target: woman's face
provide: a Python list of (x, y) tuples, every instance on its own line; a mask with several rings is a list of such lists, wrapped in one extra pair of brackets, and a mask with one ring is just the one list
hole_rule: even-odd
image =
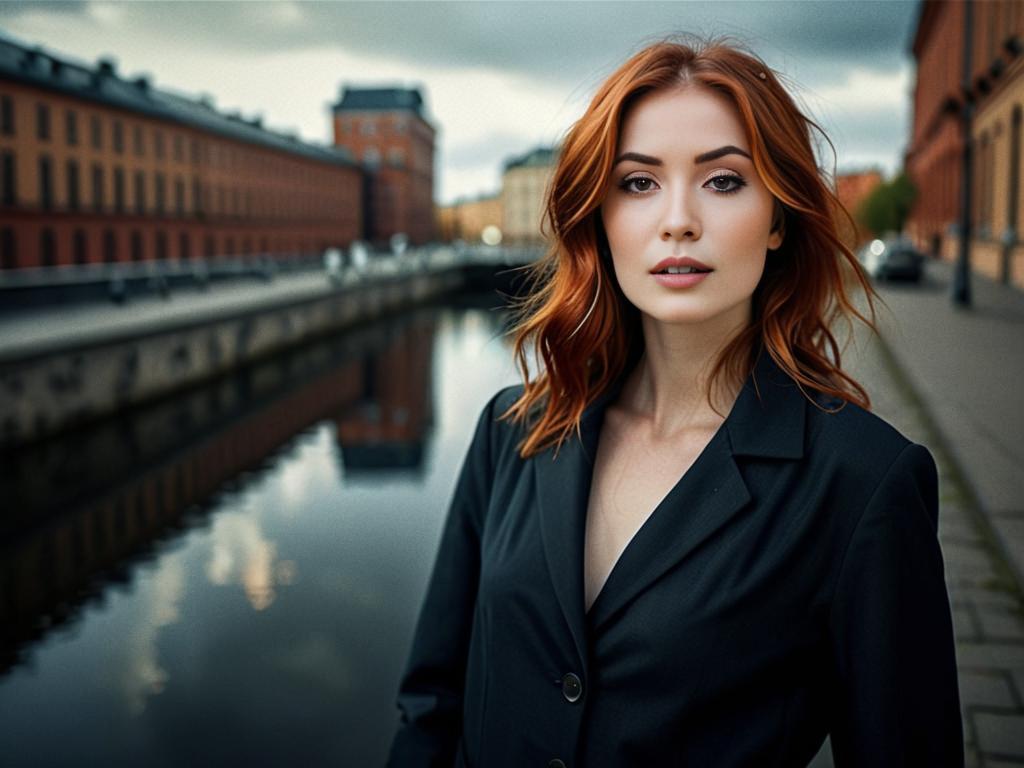
[(767, 250), (780, 247), (782, 233), (770, 233), (774, 200), (756, 172), (739, 113), (727, 98), (704, 88), (691, 86), (650, 92), (633, 104), (624, 119), (618, 148), (601, 211), (617, 279), (627, 299), (645, 315), (666, 324), (710, 323), (724, 333), (750, 322), (751, 297), (763, 273)]

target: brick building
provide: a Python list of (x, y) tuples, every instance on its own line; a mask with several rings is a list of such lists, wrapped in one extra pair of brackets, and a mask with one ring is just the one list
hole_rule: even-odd
[[(1010, 0), (965, 3), (925, 0), (921, 5), (911, 48), (917, 64), (912, 135), (904, 163), (919, 193), (907, 227), (909, 233), (924, 249), (949, 261), (958, 257), (959, 233), (961, 172), (965, 141), (961, 112), (965, 96), (975, 104), (970, 137), (972, 144), (971, 262), (974, 268), (994, 278), (1024, 286), (1024, 247), (1019, 236), (1023, 212), (1020, 190), (1022, 168), (1020, 147), (1021, 111), (1024, 96), (1024, 4)], [(963, 93), (963, 69), (967, 13), (971, 15), (971, 66), (970, 93)]]
[(339, 101), (333, 107), (334, 143), (347, 150), (362, 163), (365, 171), (366, 186), (364, 190), (364, 235), (371, 242), (385, 244), (393, 234), (405, 234), (413, 245), (428, 242), (435, 238), (433, 193), (434, 175), (435, 129), (426, 117), (422, 95), (418, 89), (390, 88), (361, 88), (344, 85)]
[(333, 147), (315, 146), (262, 128), (261, 120), (220, 113), (204, 100), (195, 100), (154, 88), (147, 78), (123, 79), (109, 60), (87, 67), (0, 37), (0, 268), (266, 254), (312, 254), (330, 246), (345, 246), (361, 235), (361, 171), (347, 152)]
[[(857, 172), (850, 172), (837, 175), (835, 181), (835, 188), (838, 199), (843, 206), (855, 220), (858, 209), (863, 202), (882, 181), (881, 172), (876, 169)], [(856, 231), (852, 230), (845, 216), (839, 216), (838, 221), (839, 233), (844, 244), (853, 249), (874, 235), (883, 233), (875, 233), (871, 232), (858, 223)]]

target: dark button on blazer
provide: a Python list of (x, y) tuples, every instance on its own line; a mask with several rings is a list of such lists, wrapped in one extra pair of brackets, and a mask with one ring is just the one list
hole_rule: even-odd
[(579, 437), (524, 461), (515, 452), (523, 429), (495, 419), (519, 396), (520, 388), (502, 390), (483, 411), (457, 485), (397, 700), (403, 717), (388, 760), (394, 768), (459, 765), (477, 768), (683, 766), (705, 768), (806, 766), (830, 733), (836, 767), (963, 766), (963, 747), (953, 635), (937, 532), (937, 473), (930, 454), (877, 417), (851, 404), (829, 414), (810, 402), (764, 353), (725, 421), (698, 458), (628, 543), (589, 612), (584, 609), (583, 564), (585, 515), (599, 430), (612, 391), (585, 410)]

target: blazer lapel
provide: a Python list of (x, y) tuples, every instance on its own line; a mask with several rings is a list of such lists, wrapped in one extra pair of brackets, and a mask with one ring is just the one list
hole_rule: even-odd
[(586, 515), (598, 439), (605, 407), (621, 390), (621, 378), (586, 408), (581, 417), (579, 435), (566, 440), (557, 450), (549, 449), (533, 458), (537, 485), (537, 494), (544, 554), (559, 604), (574, 641), (584, 673), (588, 658), (585, 631), (583, 564)]
[(781, 372), (767, 354), (763, 353), (726, 419), (695, 462), (659, 504), (626, 547), (597, 597), (587, 617), (589, 626), (594, 631), (658, 579), (664, 573), (678, 564), (732, 520), (752, 498), (736, 461), (738, 455), (780, 458), (799, 458), (803, 453), (804, 398), (793, 382)]
[(579, 435), (564, 442), (557, 452), (550, 449), (534, 457), (543, 550), (558, 601), (585, 671), (587, 662), (587, 628), (596, 629), (730, 521), (752, 498), (737, 464), (736, 456), (760, 456), (795, 460), (803, 455), (805, 397), (791, 380), (780, 370), (766, 353), (762, 353), (731, 412), (696, 461), (656, 508), (624, 550), (587, 615), (584, 606), (583, 565), (586, 516), (595, 457), (604, 411), (621, 389), (622, 378), (583, 412)]

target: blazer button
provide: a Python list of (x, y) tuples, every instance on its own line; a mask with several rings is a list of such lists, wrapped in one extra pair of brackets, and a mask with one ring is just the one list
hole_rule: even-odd
[(562, 692), (565, 699), (571, 703), (576, 702), (582, 696), (582, 683), (579, 677), (573, 673), (567, 673), (562, 680)]
[(565, 764), (562, 760), (558, 759), (552, 759), (548, 764), (548, 768), (566, 768)]

